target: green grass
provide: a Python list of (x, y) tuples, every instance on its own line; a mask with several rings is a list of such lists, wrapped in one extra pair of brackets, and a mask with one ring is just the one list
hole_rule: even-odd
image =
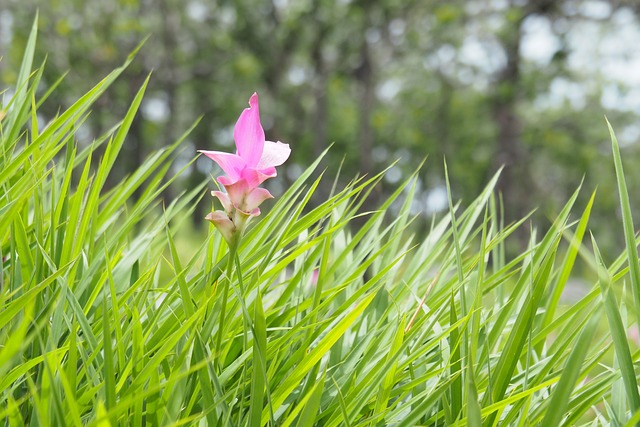
[[(226, 244), (213, 228), (199, 235), (187, 232), (195, 251), (185, 244), (184, 229), (209, 182), (187, 191), (166, 207), (160, 204), (159, 194), (178, 177), (169, 175), (169, 166), (182, 141), (151, 154), (138, 170), (111, 188), (105, 186), (144, 94), (145, 81), (118, 125), (84, 149), (75, 144), (74, 132), (90, 113), (93, 104), (126, 67), (133, 56), (42, 129), (37, 128), (36, 111), (54, 87), (42, 97), (36, 97), (43, 66), (33, 69), (35, 29), (27, 46), (15, 91), (0, 122), (0, 419), (9, 426), (122, 425), (378, 426), (383, 425), (633, 425), (640, 421), (640, 402), (635, 369), (640, 353), (627, 337), (627, 326), (638, 321), (640, 287), (637, 247), (619, 148), (611, 130), (623, 221), (617, 226), (626, 238), (627, 248), (611, 265), (602, 260), (595, 235), (585, 242), (594, 195), (586, 206), (575, 206), (578, 190), (543, 235), (533, 228), (527, 250), (508, 259), (505, 248), (515, 230), (526, 222), (504, 225), (495, 189), (497, 174), (479, 196), (463, 208), (450, 196), (450, 213), (432, 221), (427, 236), (412, 236), (415, 223), (425, 219), (410, 215), (418, 173), (406, 180), (376, 211), (367, 213), (361, 228), (351, 227), (364, 201), (383, 175), (355, 179), (313, 209), (308, 203), (323, 176), (313, 180), (320, 158), (251, 225), (234, 258), (228, 256)], [(579, 259), (594, 278), (589, 294), (571, 306), (563, 305), (560, 297)], [(625, 298), (629, 286), (633, 300)]]

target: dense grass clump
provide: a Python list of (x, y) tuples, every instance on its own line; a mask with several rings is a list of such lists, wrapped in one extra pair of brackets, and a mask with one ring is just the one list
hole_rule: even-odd
[[(600, 257), (595, 237), (586, 235), (594, 196), (586, 206), (574, 207), (577, 190), (543, 236), (533, 230), (527, 250), (507, 259), (505, 243), (522, 223), (503, 225), (494, 190), (498, 176), (464, 209), (450, 201), (450, 213), (433, 221), (425, 238), (411, 235), (412, 224), (423, 219), (409, 214), (417, 177), (411, 177), (356, 229), (351, 225), (366, 197), (383, 175), (356, 179), (313, 209), (308, 203), (321, 178), (312, 179), (318, 160), (249, 228), (234, 257), (229, 257), (225, 241), (212, 227), (192, 257), (176, 250), (182, 223), (205, 192), (206, 183), (189, 190), (167, 206), (159, 206), (160, 194), (177, 176), (169, 176), (170, 161), (181, 142), (150, 155), (136, 172), (111, 188), (104, 187), (146, 89), (143, 83), (119, 125), (87, 148), (78, 147), (73, 136), (94, 103), (129, 63), (116, 70), (39, 130), (36, 110), (55, 86), (38, 99), (35, 94), (43, 68), (32, 71), (35, 29), (27, 47), (13, 97), (3, 108), (0, 133), (0, 419), (7, 425), (184, 425), (319, 426), (426, 425), (633, 425), (640, 420), (640, 400), (635, 369), (640, 354), (627, 338), (627, 326), (637, 322), (640, 305), (640, 271), (632, 220), (617, 142), (612, 134), (627, 250), (609, 265)], [(563, 305), (560, 300), (579, 255), (594, 278), (590, 292), (572, 305)], [(218, 322), (224, 309), (226, 322)]]

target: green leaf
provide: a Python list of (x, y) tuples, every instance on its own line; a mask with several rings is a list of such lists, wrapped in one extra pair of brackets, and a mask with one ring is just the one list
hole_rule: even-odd
[[(619, 193), (627, 255), (629, 266), (629, 270), (635, 305), (635, 311), (637, 316), (637, 320), (640, 324), (640, 262), (639, 262), (637, 245), (635, 241), (635, 235), (630, 203), (619, 147), (615, 134), (608, 120), (606, 120), (611, 137), (613, 156)], [(640, 406), (635, 405), (631, 408), (635, 411), (640, 409)]]
[[(112, 345), (111, 331), (110, 324), (111, 320), (108, 315), (107, 302), (106, 294), (103, 299), (102, 310), (103, 334), (104, 364), (104, 370), (103, 374), (106, 406), (107, 409), (114, 407), (116, 402), (116, 396), (114, 360)], [(114, 425), (116, 420), (111, 420)]]
[(302, 412), (296, 424), (297, 427), (303, 427), (313, 425), (317, 418), (317, 414), (320, 407), (321, 399), (323, 393), (326, 374), (324, 374), (314, 385), (309, 394), (309, 399), (304, 404)]
[(254, 303), (253, 334), (254, 332), (253, 343), (252, 374), (251, 386), (249, 427), (259, 427), (261, 424), (261, 417), (265, 392), (265, 387), (267, 383), (266, 369), (267, 365), (267, 338), (265, 314), (264, 314), (260, 292), (258, 292)]
[(597, 244), (592, 235), (592, 244), (594, 249), (594, 253), (599, 266), (598, 273), (600, 286), (604, 305), (615, 350), (615, 356), (619, 364), (626, 390), (627, 398), (631, 409), (635, 413), (640, 407), (640, 399), (633, 361), (629, 347), (626, 330), (621, 318), (616, 298), (611, 288), (611, 280), (608, 272), (605, 267)]
[(376, 399), (375, 410), (375, 414), (379, 414), (383, 415), (386, 410), (391, 392), (396, 380), (396, 372), (401, 348), (404, 338), (404, 333), (406, 321), (403, 317), (399, 322), (399, 323), (387, 354), (385, 362), (387, 363), (391, 363), (391, 369), (386, 374), (379, 388)]
[[(28, 112), (29, 100), (27, 95), (28, 91), (28, 80), (32, 71), (38, 28), (38, 15), (36, 13), (25, 49), (23, 53), (23, 57), (16, 83), (16, 92), (12, 100), (13, 108), (9, 111), (6, 128), (2, 129), (7, 133), (2, 136), (2, 142), (6, 141), (10, 144), (17, 139), (19, 133), (22, 125), (28, 116)], [(2, 154), (0, 164), (4, 167), (6, 153), (4, 143), (0, 143), (0, 148), (2, 148)]]
[(566, 408), (572, 392), (580, 375), (583, 368), (583, 363), (592, 341), (596, 329), (600, 320), (600, 310), (593, 314), (577, 339), (564, 367), (558, 383), (551, 395), (551, 399), (548, 405), (546, 413), (541, 424), (546, 426), (559, 425), (566, 412)]

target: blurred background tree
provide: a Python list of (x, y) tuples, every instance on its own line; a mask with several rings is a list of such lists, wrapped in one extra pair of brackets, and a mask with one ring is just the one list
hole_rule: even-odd
[[(455, 199), (471, 200), (500, 166), (506, 165), (500, 183), (507, 220), (515, 220), (538, 206), (537, 217), (552, 216), (584, 178), (583, 202), (597, 185), (599, 189), (593, 228), (618, 216), (615, 185), (604, 114), (615, 125), (629, 166), (638, 158), (640, 99), (640, 7), (636, 1), (572, 0), (459, 0), (426, 2), (417, 0), (100, 0), (0, 0), (0, 81), (7, 89), (3, 103), (7, 103), (32, 19), (39, 10), (39, 58), (46, 61), (44, 82), (51, 84), (68, 72), (54, 98), (48, 100), (40, 118), (42, 124), (124, 60), (140, 41), (149, 36), (133, 65), (104, 98), (83, 127), (81, 144), (88, 144), (116, 123), (144, 78), (152, 71), (150, 87), (117, 169), (119, 174), (130, 173), (149, 151), (172, 142), (200, 115), (204, 118), (186, 140), (177, 168), (192, 159), (197, 148), (228, 150), (233, 146), (232, 131), (236, 118), (253, 91), (260, 92), (263, 121), (268, 138), (292, 144), (293, 157), (271, 188), (277, 194), (331, 143), (335, 143), (324, 163), (332, 176), (342, 163), (342, 176), (346, 181), (358, 173), (374, 174), (398, 159), (371, 200), (372, 206), (430, 155), (430, 159), (421, 172), (415, 212), (428, 216), (447, 208), (442, 157), (446, 157)], [(216, 171), (211, 161), (199, 159), (183, 178), (182, 185), (190, 186)], [(615, 245), (621, 236), (599, 237), (604, 247)], [(206, 197), (195, 218), (202, 218), (212, 202)], [(631, 183), (640, 181), (639, 172), (628, 166)], [(635, 192), (634, 206), (640, 210), (640, 192)]]

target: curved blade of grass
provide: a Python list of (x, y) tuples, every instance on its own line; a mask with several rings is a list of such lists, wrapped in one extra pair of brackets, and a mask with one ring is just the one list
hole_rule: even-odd
[(398, 364), (397, 359), (400, 355), (400, 349), (404, 339), (405, 320), (404, 316), (400, 321), (388, 351), (385, 362), (388, 363), (395, 359), (391, 367), (386, 374), (380, 386), (377, 394), (374, 414), (381, 414), (386, 411), (391, 391), (396, 379), (395, 377)]
[[(12, 100), (15, 104), (10, 111), (7, 124), (8, 134), (4, 135), (2, 139), (11, 143), (16, 140), (21, 127), (28, 113), (24, 107), (27, 103), (28, 81), (32, 69), (35, 49), (38, 29), (37, 23), (39, 18), (36, 13), (31, 29), (27, 43), (24, 51), (21, 65), (16, 84), (16, 92)], [(0, 144), (0, 146), (3, 150), (2, 157), (6, 155), (4, 152), (4, 144)]]
[[(640, 325), (640, 266), (637, 246), (635, 240), (635, 234), (630, 204), (628, 192), (621, 157), (619, 146), (615, 133), (609, 121), (605, 119), (609, 130), (612, 144), (612, 149), (620, 200), (621, 211), (622, 215), (625, 241), (630, 272), (631, 286), (635, 304), (636, 320)], [(640, 400), (632, 408), (634, 412), (640, 409)]]
[(598, 246), (592, 235), (592, 245), (599, 267), (598, 273), (602, 296), (614, 346), (616, 359), (617, 359), (625, 386), (629, 405), (633, 412), (640, 410), (640, 398), (633, 361), (629, 347), (626, 330), (621, 317), (616, 298), (611, 289), (611, 279), (602, 259)]
[(308, 395), (310, 396), (307, 402), (304, 404), (302, 412), (295, 427), (304, 427), (313, 425), (317, 418), (317, 413), (320, 407), (321, 399), (324, 388), (324, 383), (327, 375), (322, 375), (322, 377), (316, 382)]
[(574, 234), (562, 265), (560, 275), (553, 288), (553, 292), (546, 309), (542, 322), (544, 328), (553, 320), (561, 295), (570, 276), (578, 253), (581, 247), (582, 241), (587, 228), (588, 222), (595, 198), (596, 192), (594, 191), (585, 209)]
[[(107, 409), (114, 407), (116, 402), (116, 394), (114, 361), (114, 357), (111, 342), (111, 330), (110, 326), (111, 320), (108, 315), (107, 302), (106, 294), (103, 298), (102, 310), (103, 332), (104, 367), (104, 381), (106, 404)], [(115, 419), (111, 419), (112, 423), (115, 423)]]
[(542, 421), (541, 425), (546, 426), (552, 426), (559, 425), (565, 414), (567, 405), (574, 387), (583, 367), (583, 363), (600, 320), (600, 310), (597, 310), (590, 318), (587, 324), (576, 341), (573, 349), (564, 367), (559, 381), (551, 396), (547, 411)]
[(252, 372), (249, 427), (259, 427), (261, 422), (261, 416), (264, 404), (263, 404), (265, 392), (266, 380), (266, 362), (267, 342), (266, 323), (261, 294), (258, 291), (254, 304), (254, 317), (253, 321), (254, 325)]

